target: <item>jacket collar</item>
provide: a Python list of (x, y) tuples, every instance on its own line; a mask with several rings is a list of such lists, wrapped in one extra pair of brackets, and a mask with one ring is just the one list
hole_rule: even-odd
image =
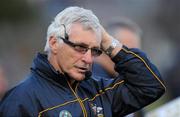
[(60, 73), (58, 72), (60, 71), (56, 71), (54, 68), (49, 62), (47, 58), (47, 54), (38, 53), (35, 58), (34, 57), (33, 63), (31, 67), (32, 72), (34, 72), (41, 76), (41, 78), (47, 79), (48, 80), (54, 83), (62, 85), (66, 85), (67, 87), (67, 81), (65, 81), (69, 78), (68, 77)]

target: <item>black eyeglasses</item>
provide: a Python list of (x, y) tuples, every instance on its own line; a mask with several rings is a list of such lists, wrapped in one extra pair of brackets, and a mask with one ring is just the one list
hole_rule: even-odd
[(87, 47), (87, 46), (81, 44), (77, 44), (70, 41), (64, 38), (60, 37), (59, 38), (63, 40), (63, 42), (72, 47), (78, 52), (83, 53), (81, 54), (85, 54), (90, 48), (91, 51), (92, 56), (96, 57), (101, 55), (102, 54), (102, 50), (101, 50), (98, 48), (91, 48)]
[(102, 54), (102, 50), (98, 48), (90, 48), (86, 46), (81, 44), (77, 44), (70, 41), (69, 40), (69, 36), (66, 32), (66, 28), (64, 24), (62, 24), (64, 28), (64, 34), (65, 38), (61, 37), (58, 37), (63, 40), (63, 42), (72, 47), (78, 52), (84, 54), (90, 49), (91, 51), (92, 56), (96, 57), (101, 55)]

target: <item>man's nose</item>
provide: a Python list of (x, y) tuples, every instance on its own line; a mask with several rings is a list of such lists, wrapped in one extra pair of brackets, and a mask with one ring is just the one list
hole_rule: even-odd
[(93, 60), (94, 57), (92, 56), (90, 48), (83, 56), (83, 58), (82, 58), (84, 62), (86, 62), (88, 64), (92, 64)]

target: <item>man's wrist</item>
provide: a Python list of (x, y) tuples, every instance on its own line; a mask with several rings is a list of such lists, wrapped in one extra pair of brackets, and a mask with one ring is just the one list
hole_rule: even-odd
[(105, 52), (108, 56), (112, 58), (112, 57), (116, 55), (117, 52), (121, 50), (122, 46), (122, 44), (117, 40), (113, 38), (111, 40), (111, 44), (109, 46), (105, 51)]

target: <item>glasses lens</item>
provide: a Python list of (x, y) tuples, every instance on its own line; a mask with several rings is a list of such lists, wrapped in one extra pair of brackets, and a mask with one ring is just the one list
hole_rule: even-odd
[(87, 52), (88, 48), (80, 45), (75, 45), (74, 48), (75, 50), (83, 54), (85, 54)]
[(97, 56), (99, 56), (103, 53), (102, 52), (101, 50), (96, 48), (92, 48), (91, 51), (92, 55), (96, 57)]

